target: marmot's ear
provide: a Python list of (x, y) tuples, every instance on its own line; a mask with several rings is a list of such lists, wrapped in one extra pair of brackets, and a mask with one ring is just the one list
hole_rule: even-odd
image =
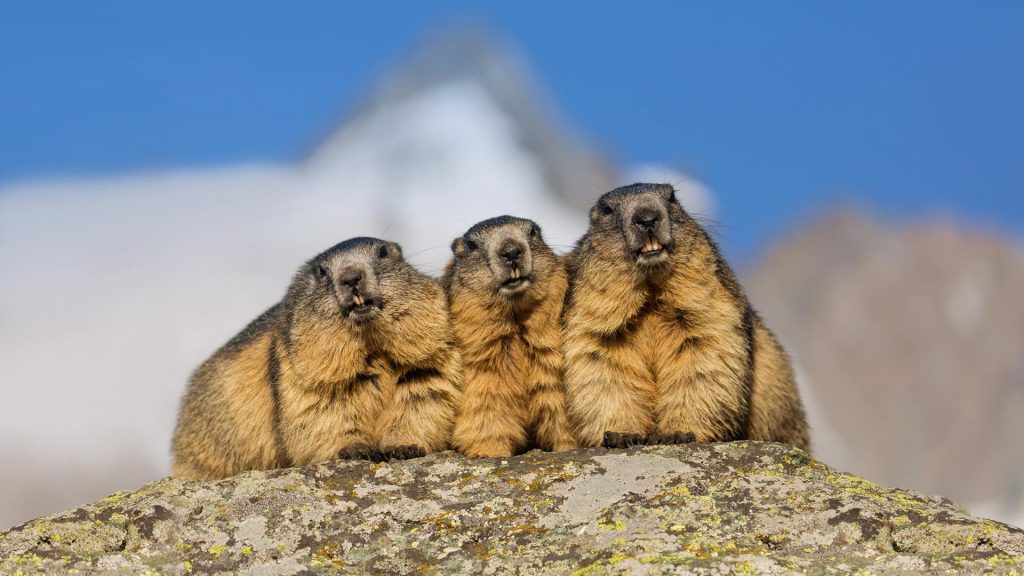
[(391, 242), (391, 247), (396, 258), (403, 258), (403, 254), (401, 246), (396, 242)]
[(671, 203), (677, 203), (677, 201), (674, 187), (670, 184), (660, 184), (659, 187), (659, 192), (662, 197), (666, 202)]
[(601, 214), (600, 211), (599, 204), (595, 203), (590, 210), (589, 215), (590, 223), (595, 224), (598, 220)]
[(455, 256), (460, 256), (465, 250), (465, 243), (464, 238), (460, 236), (455, 239), (452, 243), (451, 248), (452, 251)]

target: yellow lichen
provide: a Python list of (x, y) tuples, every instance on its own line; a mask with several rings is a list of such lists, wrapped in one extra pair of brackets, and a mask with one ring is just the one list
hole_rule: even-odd
[(603, 572), (604, 564), (600, 561), (578, 569), (572, 572), (570, 576), (594, 576)]
[(616, 518), (611, 521), (608, 521), (603, 519), (598, 522), (598, 527), (603, 530), (610, 531), (624, 531), (626, 528), (626, 524), (621, 520)]
[(97, 504), (102, 505), (111, 505), (119, 503), (125, 499), (130, 493), (126, 491), (119, 491), (104, 498), (100, 500)]
[(622, 562), (631, 556), (624, 554), (616, 554), (609, 558), (608, 561), (610, 565), (614, 566)]
[(218, 544), (210, 548), (209, 553), (211, 555), (215, 558), (219, 558), (222, 554), (224, 552), (227, 550), (226, 546)]
[(990, 536), (994, 533), (1000, 531), (1000, 530), (994, 522), (990, 520), (985, 520), (983, 523), (981, 528), (984, 535), (986, 536)]
[(593, 563), (578, 569), (571, 573), (574, 576), (593, 576), (597, 574), (601, 574), (607, 572), (607, 568), (615, 566), (632, 557), (626, 554), (616, 554), (605, 560), (599, 560)]
[(1015, 557), (1006, 555), (1002, 553), (988, 558), (987, 563), (989, 567), (1005, 566), (1010, 567), (1012, 571), (1011, 573), (1016, 573), (1015, 568), (1018, 567), (1024, 567), (1024, 557)]
[(523, 534), (536, 535), (546, 533), (548, 529), (527, 524), (518, 524), (508, 531), (509, 535)]
[(667, 491), (668, 493), (674, 495), (691, 496), (691, 492), (686, 485), (681, 483)]
[(538, 498), (530, 501), (536, 505), (535, 508), (547, 507), (549, 508), (554, 506), (556, 503), (554, 499), (550, 498)]

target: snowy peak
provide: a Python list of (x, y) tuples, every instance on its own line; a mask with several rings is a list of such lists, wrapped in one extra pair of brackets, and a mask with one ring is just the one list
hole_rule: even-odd
[[(415, 145), (420, 141), (402, 137), (407, 125), (394, 121), (402, 109), (417, 109), (420, 114), (433, 115), (420, 103), (455, 85), (463, 91), (475, 86), (475, 98), (486, 100), (509, 128), (503, 135), (522, 154), (531, 156), (541, 177), (544, 190), (577, 207), (588, 206), (597, 192), (613, 188), (616, 182), (609, 164), (576, 138), (547, 103), (520, 57), (509, 48), (493, 40), (491, 36), (479, 28), (463, 28), (431, 38), (397, 70), (386, 76), (352, 116), (317, 146), (307, 160), (312, 168), (332, 164), (354, 132), (367, 136), (363, 126), (379, 123), (379, 128), (386, 131), (380, 137), (406, 142), (405, 152), (416, 154)], [(440, 115), (433, 121), (441, 125), (452, 117)], [(437, 149), (429, 141), (425, 147)]]

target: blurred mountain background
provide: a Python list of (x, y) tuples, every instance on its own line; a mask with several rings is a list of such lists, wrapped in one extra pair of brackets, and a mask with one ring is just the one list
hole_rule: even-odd
[[(413, 264), (436, 275), (448, 259), (450, 241), (479, 219), (508, 212), (540, 221), (548, 241), (565, 252), (586, 227), (586, 209), (601, 192), (634, 181), (672, 181), (684, 206), (711, 229), (738, 270), (752, 300), (792, 353), (811, 420), (816, 458), (874, 481), (947, 496), (985, 516), (1024, 525), (1024, 346), (1024, 254), (1020, 239), (1024, 215), (1012, 213), (1019, 197), (992, 206), (958, 208), (955, 196), (911, 201), (920, 191), (882, 201), (830, 190), (794, 197), (742, 178), (745, 169), (757, 174), (766, 143), (828, 136), (817, 131), (793, 135), (773, 124), (756, 129), (766, 142), (735, 141), (719, 153), (738, 157), (727, 172), (710, 162), (699, 168), (680, 147), (667, 156), (605, 140), (579, 128), (517, 48), (487, 26), (445, 24), (359, 89), (340, 120), (321, 122), (306, 138), (314, 143), (275, 160), (220, 157), (177, 165), (59, 163), (44, 169), (10, 160), (37, 143), (17, 140), (18, 126), (1, 134), (0, 210), (0, 528), (167, 475), (169, 443), (179, 399), (191, 369), (283, 294), (293, 270), (315, 253), (347, 237), (370, 234), (399, 240)], [(607, 83), (591, 80), (590, 89), (630, 94), (663, 90), (656, 76), (647, 83), (623, 82), (610, 73), (624, 63), (609, 61)], [(1019, 163), (1008, 168), (1013, 197), (1024, 182)], [(691, 146), (721, 147), (721, 140), (698, 134)], [(808, 174), (828, 174), (828, 166), (807, 164)], [(909, 160), (941, 166), (937, 155)], [(1006, 124), (1024, 128), (1018, 111)], [(669, 97), (662, 110), (668, 117), (676, 104)], [(822, 141), (821, 146), (842, 149), (844, 142)], [(581, 71), (603, 65), (580, 60)], [(690, 90), (709, 90), (693, 78)], [(813, 190), (816, 176), (800, 184)]]

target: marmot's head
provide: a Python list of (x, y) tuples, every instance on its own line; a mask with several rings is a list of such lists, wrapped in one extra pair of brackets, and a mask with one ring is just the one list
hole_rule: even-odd
[(543, 239), (538, 225), (529, 219), (501, 216), (480, 222), (473, 226), (463, 235), (455, 239), (452, 245), (454, 259), (449, 265), (446, 275), (446, 283), (454, 290), (465, 290), (480, 294), (488, 293), (507, 300), (518, 300), (530, 292), (532, 287), (553, 273), (558, 264), (558, 258)]
[(640, 183), (618, 188), (602, 195), (590, 210), (590, 227), (585, 237), (585, 245), (597, 253), (591, 254), (602, 260), (624, 262), (641, 275), (645, 276), (668, 268), (676, 255), (687, 252), (696, 237), (697, 224), (683, 209), (676, 199), (673, 187), (667, 184), (649, 184)]
[(294, 307), (313, 313), (318, 319), (334, 319), (357, 326), (366, 326), (389, 316), (389, 311), (401, 303), (394, 302), (423, 275), (404, 260), (400, 246), (395, 243), (373, 238), (359, 237), (341, 242), (313, 258), (299, 269), (289, 290), (288, 299)]

